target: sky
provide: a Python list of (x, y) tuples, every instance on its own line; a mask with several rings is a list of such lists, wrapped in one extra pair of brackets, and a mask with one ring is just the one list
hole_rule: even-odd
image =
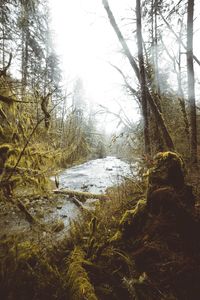
[[(109, 22), (102, 4), (102, 0), (49, 0), (51, 12), (51, 25), (54, 32), (54, 42), (56, 49), (61, 61), (61, 66), (66, 83), (77, 77), (81, 78), (89, 100), (91, 104), (97, 106), (100, 104), (107, 107), (112, 111), (117, 112), (119, 109), (118, 101), (126, 109), (128, 105), (127, 113), (130, 118), (136, 121), (139, 119), (137, 104), (125, 94), (122, 88), (123, 81), (120, 75), (107, 63), (110, 62), (119, 66), (123, 66), (126, 60), (120, 53), (121, 48), (114, 32)], [(110, 0), (110, 4), (116, 17), (120, 18), (127, 9), (131, 7), (132, 1), (128, 0), (118, 1)], [(110, 116), (106, 118), (107, 122), (106, 126), (106, 130), (110, 132), (114, 130), (118, 121), (112, 121), (114, 118)]]
[[(100, 104), (107, 107), (115, 113), (119, 111), (119, 107), (118, 102), (123, 107), (130, 119), (136, 122), (139, 120), (138, 106), (132, 97), (128, 96), (122, 87), (123, 81), (120, 75), (108, 63), (108, 61), (123, 69), (131, 78), (135, 78), (126, 58), (121, 53), (121, 47), (114, 31), (110, 24), (107, 16), (102, 4), (102, 0), (49, 0), (51, 12), (51, 26), (54, 32), (54, 43), (61, 62), (64, 77), (67, 85), (77, 77), (82, 79), (86, 94), (91, 106), (97, 106)], [(134, 25), (130, 26), (133, 21), (134, 15), (133, 9), (135, 5), (133, 0), (109, 0), (110, 6), (123, 33), (128, 31), (132, 38), (133, 33), (130, 29), (135, 27)], [(118, 120), (112, 121), (114, 116), (107, 116), (103, 121), (107, 132), (115, 131), (117, 126)], [(195, 22), (195, 28), (194, 45), (195, 53), (198, 58), (199, 48), (199, 43), (200, 25), (198, 19)], [(174, 36), (166, 29), (164, 40), (168, 43), (172, 56), (174, 48)], [(161, 68), (173, 68), (173, 63), (166, 60), (165, 62), (159, 61)], [(199, 0), (195, 0), (195, 17), (199, 16), (200, 12), (200, 5)], [(125, 35), (128, 39), (128, 43), (132, 43), (131, 48), (132, 54), (136, 54), (136, 43), (130, 41), (129, 36)], [(176, 79), (174, 73), (170, 74), (172, 88), (176, 88), (174, 83)], [(122, 20), (122, 16), (126, 16), (127, 20)], [(138, 83), (131, 81), (133, 86)], [(175, 29), (176, 23), (172, 25)], [(195, 86), (199, 89), (199, 84)], [(185, 0), (183, 4), (188, 1)]]

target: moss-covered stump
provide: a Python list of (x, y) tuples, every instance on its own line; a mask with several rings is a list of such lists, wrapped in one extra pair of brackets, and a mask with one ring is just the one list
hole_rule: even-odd
[[(171, 152), (160, 152), (155, 156), (154, 161), (154, 166), (149, 170), (148, 179), (147, 204), (150, 210), (155, 208), (157, 211), (157, 202), (160, 204), (161, 201), (167, 210), (167, 203), (165, 206), (164, 201), (169, 203), (170, 209), (172, 208), (171, 205), (174, 199), (174, 204), (178, 201), (187, 208), (191, 208), (194, 207), (195, 201), (191, 186), (187, 185), (185, 182), (185, 170), (184, 163), (182, 159), (178, 154)], [(163, 195), (166, 194), (166, 196)]]
[[(117, 243), (118, 246), (130, 254), (135, 264), (138, 274), (138, 278), (144, 271), (148, 277), (153, 289), (160, 291), (162, 296), (173, 297), (168, 299), (200, 299), (200, 287), (199, 283), (200, 273), (200, 219), (195, 209), (195, 199), (190, 186), (185, 183), (185, 167), (182, 159), (178, 154), (171, 152), (158, 153), (155, 157), (154, 166), (149, 170), (148, 187), (146, 200), (139, 201), (135, 208), (126, 212), (120, 222), (118, 231), (111, 241)], [(137, 299), (155, 299), (148, 294)]]

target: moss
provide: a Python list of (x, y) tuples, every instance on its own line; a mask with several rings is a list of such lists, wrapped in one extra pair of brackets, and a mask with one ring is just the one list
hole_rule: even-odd
[(153, 186), (159, 187), (160, 186), (166, 185), (171, 186), (180, 187), (184, 185), (184, 173), (185, 173), (183, 160), (180, 155), (174, 152), (167, 151), (169, 152), (159, 152), (154, 158), (154, 166), (149, 171), (149, 189)]
[(120, 241), (122, 238), (122, 232), (118, 230), (115, 234), (110, 240), (111, 243)]
[(7, 144), (4, 144), (0, 146), (0, 155), (2, 155), (6, 153), (11, 149), (11, 145)]
[(97, 298), (95, 294), (94, 288), (89, 279), (88, 275), (86, 271), (83, 267), (83, 265), (85, 254), (81, 249), (77, 247), (73, 251), (68, 261), (69, 262), (69, 266), (67, 274), (67, 285), (70, 290), (70, 299), (73, 300), (97, 300)]
[(129, 238), (129, 237), (133, 238), (136, 233), (142, 228), (145, 222), (145, 217), (147, 212), (146, 207), (146, 200), (143, 199), (138, 201), (136, 206), (135, 208), (131, 210), (127, 210), (122, 217), (119, 224), (119, 230), (111, 239), (112, 242), (117, 241), (123, 238)]

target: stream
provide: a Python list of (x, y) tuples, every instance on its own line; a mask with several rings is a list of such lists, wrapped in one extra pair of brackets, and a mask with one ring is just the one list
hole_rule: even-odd
[(59, 177), (60, 189), (65, 188), (76, 190), (89, 192), (98, 194), (105, 193), (107, 188), (115, 185), (120, 184), (125, 176), (131, 176), (131, 170), (129, 164), (115, 157), (109, 156), (108, 157), (100, 159), (91, 160), (83, 164), (67, 169), (61, 173), (60, 173)]
[[(114, 186), (119, 184), (123, 181), (124, 177), (130, 177), (133, 173), (134, 165), (131, 166), (127, 163), (115, 157), (107, 156), (107, 157), (100, 159), (91, 160), (83, 164), (67, 169), (59, 174), (59, 189), (69, 189), (93, 193), (98, 194), (103, 194), (108, 187)], [(71, 201), (69, 197), (63, 195), (60, 205), (58, 205), (56, 211), (51, 214), (47, 219), (52, 218), (62, 219), (66, 228), (69, 226), (71, 221), (75, 219), (78, 215), (80, 213), (80, 209)], [(92, 199), (87, 199), (85, 203), (86, 206), (91, 207), (94, 202)], [(54, 180), (54, 176), (50, 179)]]
[[(109, 156), (104, 158), (91, 160), (87, 162), (67, 169), (63, 171), (58, 175), (59, 181), (59, 190), (68, 189), (93, 193), (96, 194), (104, 194), (107, 188), (120, 184), (123, 181), (124, 177), (129, 177), (133, 174), (136, 167), (133, 163), (132, 167), (127, 163), (115, 157)], [(50, 226), (60, 222), (62, 225), (60, 235), (64, 234), (69, 230), (71, 222), (76, 219), (81, 213), (80, 209), (68, 195), (56, 195), (52, 193), (52, 195), (46, 196), (39, 196), (29, 197), (28, 195), (23, 197), (23, 202), (30, 213), (42, 223), (46, 223)], [(0, 235), (5, 234), (19, 232), (26, 232), (30, 229), (30, 225), (24, 217), (23, 213), (10, 203), (2, 203), (0, 205), (0, 225), (2, 229)], [(84, 205), (89, 209), (94, 209), (95, 199), (87, 199)], [(54, 177), (49, 178), (54, 181)], [(56, 233), (60, 231), (57, 229)]]

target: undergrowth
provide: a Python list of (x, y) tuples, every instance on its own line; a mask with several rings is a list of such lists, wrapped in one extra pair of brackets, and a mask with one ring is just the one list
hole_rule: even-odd
[(31, 299), (44, 300), (60, 300), (64, 299), (79, 300), (120, 300), (124, 299), (153, 300), (185, 300), (189, 299), (196, 300), (200, 292), (198, 281), (200, 275), (199, 266), (200, 258), (199, 254), (200, 242), (197, 234), (200, 227), (199, 217), (193, 206), (193, 202), (185, 202), (189, 205), (186, 209), (182, 203), (192, 197), (192, 191), (188, 185), (183, 182), (183, 190), (176, 189), (172, 186), (160, 187), (155, 190), (152, 187), (157, 179), (154, 175), (156, 169), (152, 168), (150, 174), (153, 178), (149, 183), (151, 187), (146, 195), (147, 186), (145, 182), (137, 178), (127, 180), (120, 186), (108, 190), (109, 200), (98, 200), (94, 211), (84, 210), (79, 220), (71, 224), (70, 231), (66, 237), (58, 242), (42, 239), (40, 243), (32, 239), (24, 241), (23, 237), (2, 237), (0, 243), (0, 299), (19, 300)]
[[(132, 263), (128, 261), (126, 254), (117, 249), (110, 248), (109, 244), (111, 238), (117, 229), (119, 220), (124, 212), (135, 204), (141, 196), (141, 190), (139, 190), (137, 184), (128, 181), (121, 186), (109, 190), (109, 194), (110, 200), (98, 202), (95, 211), (84, 211), (80, 220), (71, 224), (70, 236), (68, 236), (58, 243), (51, 243), (49, 240), (40, 242), (33, 239), (25, 240), (22, 234), (18, 236), (2, 236), (0, 242), (0, 293), (1, 299), (19, 300), (32, 299), (44, 300), (49, 299), (88, 299), (119, 299), (127, 288), (125, 283), (121, 284), (121, 276), (111, 276), (110, 271), (108, 266), (113, 264), (114, 256), (120, 261), (124, 261), (125, 269), (132, 267)], [(118, 269), (118, 264), (111, 271), (117, 274), (123, 274)], [(114, 286), (120, 286), (114, 291)]]

